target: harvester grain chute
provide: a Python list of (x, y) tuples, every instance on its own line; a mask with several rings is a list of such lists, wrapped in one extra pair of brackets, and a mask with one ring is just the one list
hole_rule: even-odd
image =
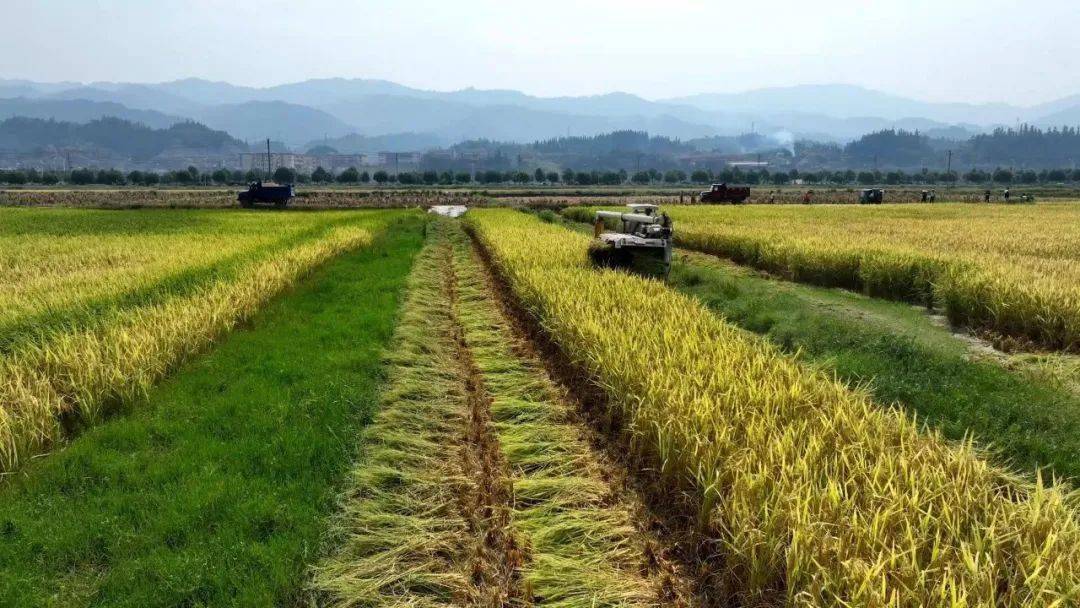
[[(628, 213), (609, 211), (597, 211), (595, 219), (595, 239), (589, 249), (589, 257), (593, 265), (610, 268), (622, 268), (647, 276), (666, 277), (671, 269), (673, 224), (667, 213), (660, 213), (658, 205), (646, 204), (630, 204)], [(604, 232), (607, 219), (620, 222), (620, 232)]]

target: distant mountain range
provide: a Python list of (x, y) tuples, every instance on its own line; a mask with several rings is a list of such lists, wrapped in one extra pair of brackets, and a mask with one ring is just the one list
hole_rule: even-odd
[(23, 80), (0, 80), (0, 119), (19, 116), (85, 122), (110, 115), (161, 129), (182, 121), (193, 120), (251, 142), (269, 137), (299, 148), (355, 134), (366, 145), (375, 142), (397, 150), (405, 143), (443, 146), (470, 139), (528, 142), (569, 135), (591, 135), (629, 129), (685, 139), (758, 132), (783, 140), (804, 139), (843, 142), (886, 128), (916, 129), (935, 137), (963, 139), (1000, 125), (1013, 126), (1017, 121), (1045, 127), (1080, 124), (1080, 95), (1030, 107), (995, 104), (930, 103), (850, 85), (807, 85), (728, 93), (711, 93), (654, 101), (624, 93), (574, 97), (538, 97), (511, 90), (428, 91), (381, 80), (357, 79), (320, 79), (257, 89), (195, 78), (155, 84), (115, 83), (41, 83)]

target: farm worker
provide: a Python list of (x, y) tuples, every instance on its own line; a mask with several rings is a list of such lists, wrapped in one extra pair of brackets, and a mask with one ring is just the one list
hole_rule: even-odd
[(806, 204), (810, 204), (811, 202), (812, 197), (813, 193), (812, 190), (809, 190), (804, 194), (803, 199), (803, 203)]
[(991, 190), (987, 189), (984, 194), (984, 202), (989, 203), (991, 199)]
[(1010, 199), (1010, 191), (1007, 187), (1003, 192), (1003, 195), (1004, 201), (1008, 202)]
[(926, 203), (924, 202), (928, 202), (929, 196), (929, 195), (928, 191), (924, 189), (921, 193), (921, 202)]
[(933, 203), (934, 202), (936, 201), (936, 190), (931, 190), (929, 194), (929, 202)]
[(770, 204), (774, 203), (776, 195), (774, 190), (770, 190), (769, 194), (768, 195), (768, 199), (767, 199)]

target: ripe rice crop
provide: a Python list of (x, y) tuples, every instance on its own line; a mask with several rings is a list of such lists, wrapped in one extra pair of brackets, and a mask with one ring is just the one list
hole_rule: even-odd
[[(83, 216), (88, 212), (66, 212), (72, 231), (81, 219), (91, 227), (81, 235), (50, 234), (46, 228), (29, 237), (23, 234), (1, 240), (0, 251), (10, 258), (25, 250), (32, 253), (3, 278), (6, 286), (20, 294), (23, 307), (7, 319), (9, 330), (0, 365), (0, 470), (9, 470), (28, 456), (47, 448), (64, 434), (65, 427), (93, 422), (113, 405), (131, 402), (188, 356), (200, 351), (314, 266), (343, 251), (363, 245), (390, 217), (385, 215), (350, 216), (335, 214), (299, 220), (291, 227), (284, 214), (226, 214), (205, 211), (188, 218), (193, 224), (162, 216), (156, 217), (158, 233), (141, 223), (148, 218), (112, 216), (112, 221), (95, 225), (95, 215)], [(21, 218), (35, 225), (49, 225), (50, 216), (37, 211), (37, 218)], [(26, 320), (45, 328), (25, 330)]]
[[(1080, 352), (1080, 205), (1065, 203), (1018, 206), (921, 205), (853, 207), (821, 206), (693, 206), (665, 208), (676, 221), (676, 243), (686, 247), (731, 258), (737, 262), (779, 274), (798, 281), (861, 290), (867, 294), (942, 306), (952, 323), (1021, 338), (1049, 348)], [(591, 221), (592, 210), (570, 209), (567, 214), (577, 219)]]
[(618, 606), (624, 608), (653, 606), (658, 593), (649, 580), (639, 572), (647, 566), (642, 550), (644, 543), (633, 526), (634, 511), (604, 479), (605, 474), (569, 413), (569, 408), (537, 359), (515, 351), (513, 331), (491, 292), (476, 255), (458, 224), (447, 226), (454, 249), (454, 273), (458, 283), (457, 314), (463, 337), (482, 379), (484, 392), (488, 394), (494, 430), (512, 473), (512, 524), (527, 540), (530, 555), (520, 574), (526, 588), (532, 590), (532, 605), (566, 608), (581, 606)]
[(56, 209), (0, 209), (0, 352), (10, 351), (20, 339), (40, 340), (43, 332), (59, 323), (65, 330), (78, 321), (98, 320), (112, 309), (154, 300), (163, 292), (174, 293), (259, 252), (311, 236), (312, 231), (324, 231), (329, 223), (343, 221), (342, 215), (293, 214), (285, 222), (280, 214), (177, 211), (167, 212), (125, 213)]
[[(660, 283), (609, 270), (597, 271), (585, 266), (589, 238), (510, 210), (472, 211), (468, 220), (524, 307), (535, 316), (561, 350), (606, 392), (613, 416), (621, 421), (630, 448), (644, 465), (658, 470), (667, 487), (660, 492), (688, 491), (700, 506), (701, 529), (720, 547), (722, 567), (714, 579), (715, 591), (730, 594), (745, 605), (956, 606), (1068, 606), (1080, 602), (1080, 524), (1065, 488), (1027, 483), (985, 461), (970, 444), (950, 444), (933, 432), (924, 432), (900, 410), (882, 407), (823, 373), (806, 368), (762, 340), (733, 327), (694, 300), (674, 292)], [(636, 319), (645, 320), (659, 331), (629, 331)]]

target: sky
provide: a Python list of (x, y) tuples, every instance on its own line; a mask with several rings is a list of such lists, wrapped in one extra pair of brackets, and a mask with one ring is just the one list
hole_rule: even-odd
[(833, 0), (652, 1), (548, 0), (531, 2), (479, 0), (368, 2), (340, 0), (184, 0), (3, 0), (6, 25), (0, 40), (0, 79), (155, 82), (194, 77), (258, 86), (329, 77), (380, 78), (424, 89), (507, 88), (542, 96), (585, 95), (622, 91), (656, 99), (706, 92), (737, 92), (761, 87), (837, 83), (854, 84), (929, 101), (996, 102), (1030, 105), (1080, 93), (1080, 3), (1075, 0)]

